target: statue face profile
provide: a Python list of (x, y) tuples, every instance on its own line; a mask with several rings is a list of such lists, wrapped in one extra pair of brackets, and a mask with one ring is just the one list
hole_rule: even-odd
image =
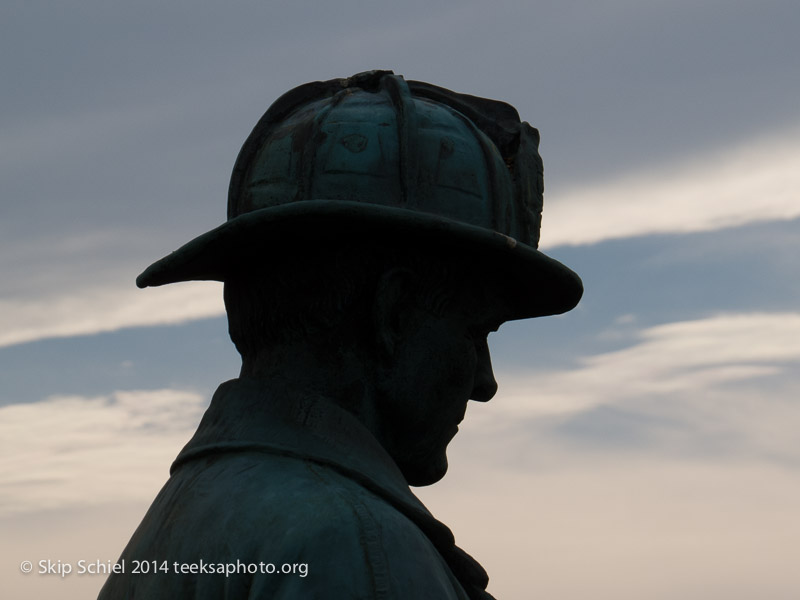
[(384, 443), (411, 485), (428, 485), (442, 479), (447, 469), (446, 447), (458, 431), (458, 426), (464, 418), (469, 400), (488, 402), (495, 394), (497, 387), (493, 372), (487, 336), (503, 322), (497, 301), (477, 303), (475, 297), (465, 291), (455, 296), (448, 310), (438, 315), (417, 306), (417, 313), (408, 319), (411, 324), (400, 334), (391, 363), (390, 373), (382, 387), (384, 396), (379, 399), (379, 409), (385, 413), (384, 420), (387, 430)]

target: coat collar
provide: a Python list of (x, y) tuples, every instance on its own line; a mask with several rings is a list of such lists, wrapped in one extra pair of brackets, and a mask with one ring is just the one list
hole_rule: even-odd
[(332, 402), (320, 397), (282, 398), (273, 396), (265, 383), (251, 379), (236, 379), (222, 384), (216, 392), (194, 436), (179, 454), (171, 468), (172, 474), (184, 464), (201, 456), (230, 452), (253, 451), (293, 456), (327, 466), (336, 470), (387, 501), (416, 524), (431, 541), (444, 558), (471, 598), (492, 598), (485, 590), (488, 580), (485, 570), (466, 553), (455, 545), (452, 533), (445, 525), (435, 519), (410, 489), (397, 465), (371, 433), (353, 415)]

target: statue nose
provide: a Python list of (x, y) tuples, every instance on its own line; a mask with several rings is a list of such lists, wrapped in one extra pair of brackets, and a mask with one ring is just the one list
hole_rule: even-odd
[(492, 399), (496, 393), (498, 386), (493, 372), (490, 353), (487, 340), (485, 338), (480, 342), (476, 344), (476, 356), (477, 360), (476, 365), (472, 393), (470, 399), (480, 402), (486, 402)]

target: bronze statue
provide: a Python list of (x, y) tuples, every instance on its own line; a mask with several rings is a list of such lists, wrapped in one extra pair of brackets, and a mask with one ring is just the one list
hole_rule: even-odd
[(512, 106), (405, 79), (388, 71), (373, 71), (348, 78), (306, 84), (288, 92), (271, 106), (245, 142), (234, 167), (229, 193), (227, 222), (150, 266), (136, 281), (141, 288), (188, 280), (222, 280), (231, 337), (242, 356), (241, 378), (220, 385), (196, 433), (172, 465), (171, 475), (123, 553), (125, 572), (109, 577), (100, 599), (294, 599), (320, 598), (487, 599), (487, 576), (479, 564), (456, 546), (450, 530), (434, 518), (408, 488), (436, 483), (447, 471), (446, 447), (456, 433), (469, 400), (488, 401), (496, 392), (486, 336), (504, 321), (562, 313), (576, 306), (583, 289), (577, 274), (537, 250), (543, 190), (537, 131), (521, 121)]

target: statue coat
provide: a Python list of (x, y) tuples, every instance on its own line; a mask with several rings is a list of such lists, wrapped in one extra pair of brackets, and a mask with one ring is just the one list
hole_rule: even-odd
[[(434, 599), (441, 600), (492, 599), (485, 589), (488, 578), (480, 565), (455, 545), (450, 529), (438, 522), (412, 493), (397, 466), (369, 431), (351, 414), (323, 398), (274, 398), (262, 382), (241, 378), (220, 385), (195, 435), (172, 464), (171, 475), (123, 552), (125, 572), (111, 575), (100, 593), (99, 600), (160, 599), (180, 600), (299, 599)], [(148, 561), (149, 574), (134, 574), (135, 561)], [(237, 568), (229, 574), (208, 571)]]

